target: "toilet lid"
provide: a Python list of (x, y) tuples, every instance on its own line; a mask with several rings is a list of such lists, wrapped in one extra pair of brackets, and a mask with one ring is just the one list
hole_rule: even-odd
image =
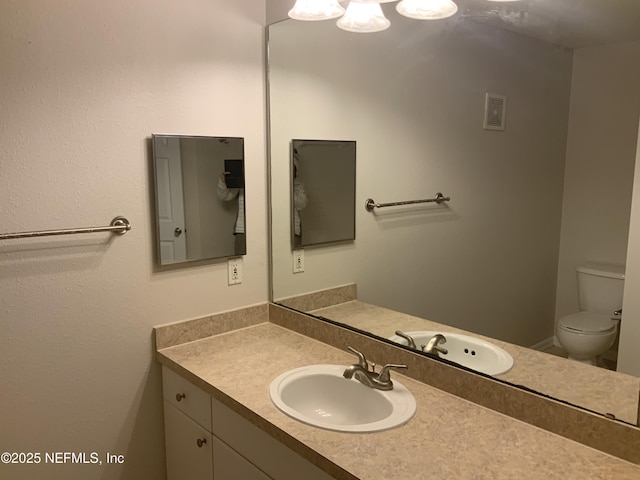
[(559, 323), (560, 326), (566, 329), (586, 333), (600, 333), (609, 331), (615, 327), (615, 324), (611, 318), (604, 315), (586, 311), (572, 314), (560, 318)]

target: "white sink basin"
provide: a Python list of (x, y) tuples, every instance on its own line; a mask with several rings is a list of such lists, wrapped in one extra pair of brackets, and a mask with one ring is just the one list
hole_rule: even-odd
[[(490, 375), (498, 375), (506, 372), (511, 369), (514, 363), (513, 357), (503, 349), (486, 341), (468, 335), (435, 331), (414, 331), (405, 333), (413, 338), (419, 350), (437, 333), (443, 334), (447, 342), (439, 345), (448, 350), (448, 354), (439, 354), (439, 357), (452, 361), (471, 369)], [(394, 342), (407, 346), (408, 342), (399, 336), (395, 335), (388, 339)]]
[(387, 391), (377, 390), (366, 386), (354, 379), (347, 379), (342, 376), (346, 366), (332, 365), (312, 365), (290, 370), (277, 377), (270, 385), (270, 397), (275, 406), (284, 413), (300, 422), (326, 429), (347, 432), (370, 432), (386, 430), (399, 426), (409, 421), (415, 415), (416, 405), (414, 397), (405, 387), (395, 380), (393, 390)]

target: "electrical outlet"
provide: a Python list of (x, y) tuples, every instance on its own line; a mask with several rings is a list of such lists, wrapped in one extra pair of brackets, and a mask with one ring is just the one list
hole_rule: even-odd
[(299, 273), (304, 272), (304, 250), (300, 249), (298, 250), (294, 250), (293, 253), (293, 273)]
[(237, 258), (232, 258), (228, 259), (228, 285), (238, 284), (242, 283), (242, 256)]

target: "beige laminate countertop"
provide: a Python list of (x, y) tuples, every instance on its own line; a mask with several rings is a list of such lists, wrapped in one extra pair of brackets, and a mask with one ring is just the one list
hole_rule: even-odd
[(396, 330), (409, 331), (432, 330), (465, 334), (484, 339), (506, 350), (514, 359), (514, 365), (511, 370), (495, 377), (518, 385), (522, 385), (553, 397), (596, 412), (613, 414), (618, 419), (633, 424), (637, 424), (640, 392), (640, 378), (588, 365), (462, 330), (453, 327), (356, 300), (316, 310), (310, 312), (372, 333), (383, 338), (390, 338)]
[(327, 472), (339, 472), (338, 478), (367, 480), (412, 479), (490, 480), (583, 479), (640, 480), (640, 467), (453, 396), (394, 372), (397, 379), (414, 394), (418, 406), (416, 416), (407, 424), (389, 431), (361, 434), (335, 432), (308, 426), (288, 417), (275, 408), (269, 399), (269, 385), (274, 378), (288, 370), (309, 364), (333, 364), (346, 365), (354, 363), (354, 357), (348, 353), (270, 323), (262, 324), (159, 350), (156, 356), (160, 362), (195, 383), (216, 398)]

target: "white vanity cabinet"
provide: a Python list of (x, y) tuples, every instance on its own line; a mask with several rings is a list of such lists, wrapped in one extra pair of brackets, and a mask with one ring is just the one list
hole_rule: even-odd
[(213, 476), (213, 435), (165, 400), (164, 405), (165, 433), (166, 456), (167, 476), (168, 480), (180, 479), (189, 480), (211, 480)]
[(280, 480), (301, 479), (308, 480), (333, 480), (333, 477), (329, 475), (311, 463), (276, 440), (268, 434), (245, 419), (215, 399), (212, 399), (213, 423), (213, 431), (216, 436), (232, 449), (268, 475), (269, 479)]
[(216, 480), (232, 480), (236, 479), (249, 480), (271, 480), (269, 477), (215, 436), (213, 436), (213, 451), (214, 459), (213, 478)]
[(163, 388), (167, 476), (168, 480), (211, 480), (213, 476), (213, 436), (211, 432), (211, 397), (201, 390), (171, 370), (163, 367)]
[(163, 385), (167, 480), (286, 480), (299, 477), (308, 480), (332, 480), (330, 476), (286, 447), (230, 409), (171, 370), (163, 366)]

